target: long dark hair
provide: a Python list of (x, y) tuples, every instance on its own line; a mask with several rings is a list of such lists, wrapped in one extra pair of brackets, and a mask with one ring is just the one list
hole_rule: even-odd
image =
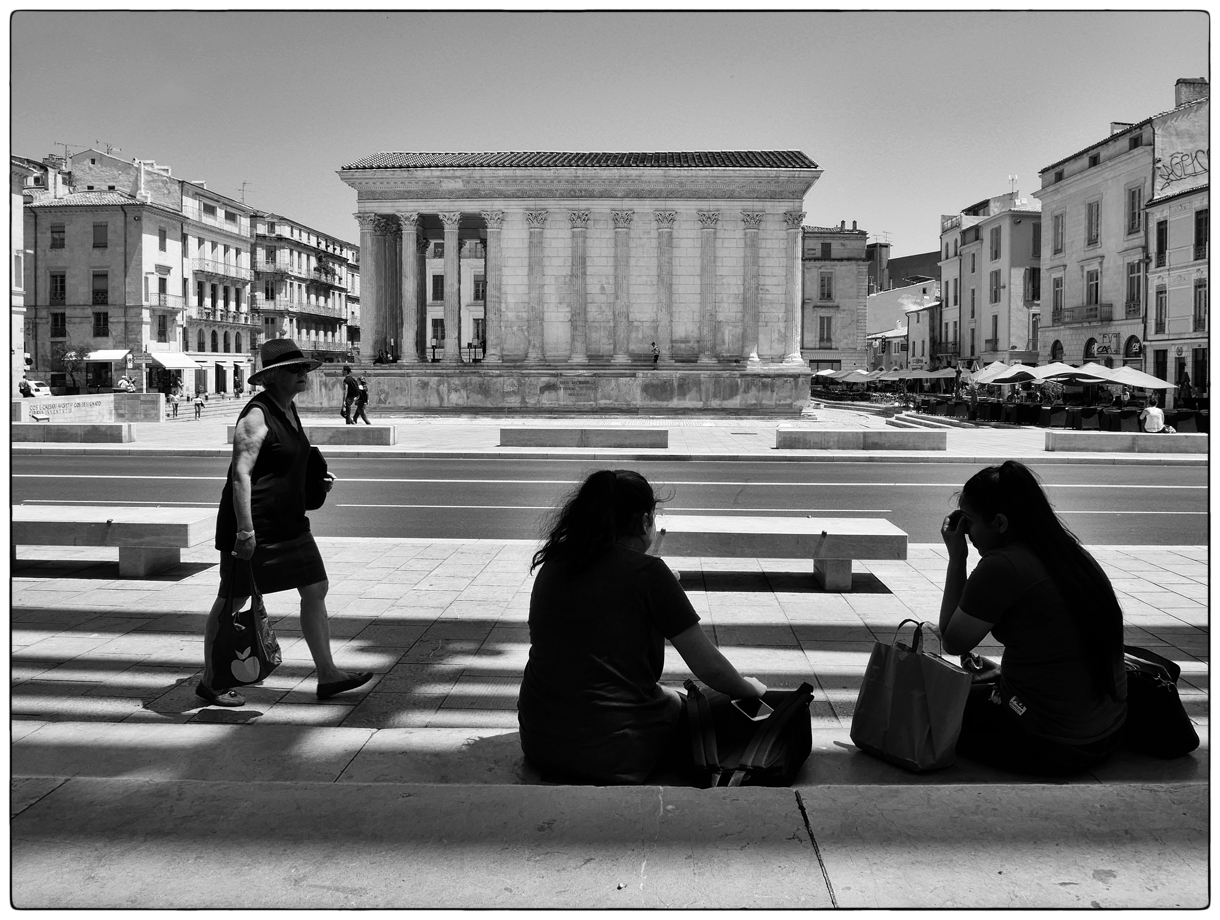
[(654, 512), (658, 500), (647, 480), (641, 474), (628, 470), (599, 470), (589, 475), (549, 517), (544, 545), (534, 554), (530, 572), (549, 560), (562, 559), (577, 566), (584, 566), (594, 561), (613, 546), (621, 536), (633, 536), (644, 533), (643, 516)]
[(968, 480), (961, 493), (962, 500), (986, 521), (991, 522), (997, 514), (1004, 514), (1008, 521), (1008, 539), (1026, 545), (1044, 564), (1060, 592), (1079, 631), (1089, 670), (1097, 686), (1118, 699), (1114, 663), (1122, 658), (1123, 637), (1122, 612), (1109, 579), (1094, 558), (1055, 513), (1035, 473), (1022, 463), (1010, 460), (999, 466), (986, 467)]

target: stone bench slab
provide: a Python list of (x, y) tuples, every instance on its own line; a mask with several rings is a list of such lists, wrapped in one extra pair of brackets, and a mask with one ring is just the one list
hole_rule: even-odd
[(136, 440), (134, 423), (78, 423), (14, 422), (9, 426), (13, 443), (46, 442), (77, 443), (128, 443)]
[(13, 505), (12, 509), (12, 547), (19, 545), (97, 546), (118, 547), (120, 575), (124, 577), (143, 577), (177, 565), (181, 560), (181, 549), (193, 547), (211, 541), (215, 535), (216, 508), (138, 508), (114, 506)]
[(903, 560), (907, 558), (907, 534), (887, 520), (872, 518), (812, 518), (782, 516), (667, 515), (657, 517), (657, 537), (650, 552), (656, 555), (741, 558), (800, 558), (813, 560), (815, 577), (827, 591), (851, 591), (851, 560), (856, 559)]
[[(303, 430), (311, 445), (392, 446), (396, 444), (396, 428), (391, 425), (303, 425)], [(233, 443), (236, 425), (228, 425), (226, 429), (227, 443)]]
[(1139, 453), (1208, 453), (1208, 433), (1177, 433), (1115, 432), (1060, 430), (1046, 430), (1045, 435), (1045, 451), (1073, 451)]
[(500, 429), (500, 447), (537, 447), (668, 448), (669, 431), (662, 428), (635, 429), (625, 428), (532, 428), (511, 427)]
[(947, 450), (948, 431), (916, 428), (905, 429), (829, 429), (781, 428), (776, 429), (776, 449), (851, 450)]

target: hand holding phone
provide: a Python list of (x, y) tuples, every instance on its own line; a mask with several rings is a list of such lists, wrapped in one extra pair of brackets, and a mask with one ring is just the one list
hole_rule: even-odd
[(748, 718), (755, 721), (765, 720), (774, 710), (760, 698), (731, 699), (731, 704)]

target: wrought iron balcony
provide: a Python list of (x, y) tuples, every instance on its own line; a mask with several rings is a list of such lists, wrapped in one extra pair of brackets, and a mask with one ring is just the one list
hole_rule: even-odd
[(1167, 251), (1157, 251), (1154, 256), (1154, 261), (1155, 267), (1165, 267), (1167, 263)]
[(1127, 301), (1124, 305), (1124, 317), (1128, 319), (1136, 318), (1137, 320), (1142, 314), (1142, 303), (1137, 300), (1135, 301)]
[(1051, 311), (1051, 325), (1074, 325), (1090, 323), (1113, 322), (1113, 304), (1109, 303), (1083, 305)]
[(1193, 254), (1194, 260), (1204, 260), (1208, 258), (1208, 242), (1195, 243)]
[(235, 215), (235, 220), (225, 220), (220, 213), (210, 214), (204, 212), (197, 202), (187, 199), (182, 202), (182, 213), (191, 220), (235, 234), (247, 237), (249, 236), (249, 219), (241, 215)]
[(186, 306), (186, 298), (179, 295), (175, 295), (164, 293), (155, 292), (149, 294), (146, 302), (149, 306), (160, 307), (164, 307), (181, 310)]
[(262, 273), (271, 273), (286, 274), (291, 271), (289, 264), (286, 260), (259, 260), (254, 264), (255, 271)]
[(252, 280), (252, 273), (250, 269), (219, 261), (208, 259), (192, 259), (192, 268), (195, 272), (205, 274), (231, 278), (247, 281)]

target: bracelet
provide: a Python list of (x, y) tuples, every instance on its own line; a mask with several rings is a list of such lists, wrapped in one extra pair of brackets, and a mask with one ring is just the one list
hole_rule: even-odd
[(236, 534), (237, 539), (242, 541), (250, 539), (256, 535), (254, 530), (245, 531), (239, 530)]

